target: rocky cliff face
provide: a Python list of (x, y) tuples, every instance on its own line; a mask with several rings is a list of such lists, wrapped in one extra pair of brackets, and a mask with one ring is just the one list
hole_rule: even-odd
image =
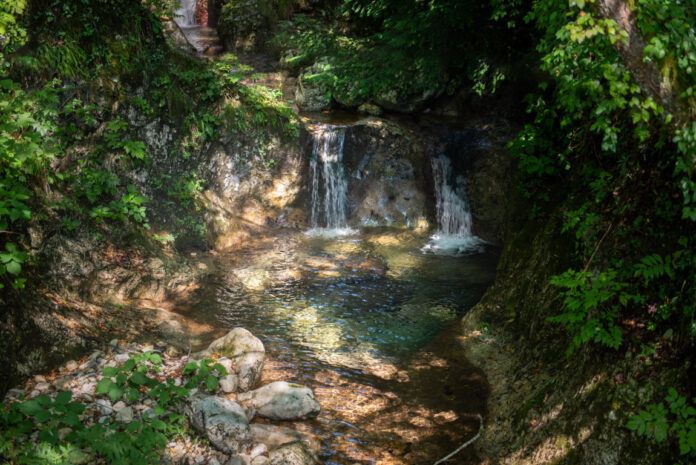
[[(602, 350), (592, 346), (580, 348), (570, 357), (564, 356), (570, 340), (560, 328), (545, 319), (558, 311), (557, 290), (549, 284), (550, 277), (567, 269), (571, 241), (561, 233), (560, 206), (555, 214), (543, 221), (518, 219), (508, 215), (506, 236), (496, 281), (483, 298), (461, 321), (457, 341), (468, 359), (483, 370), (490, 386), (485, 432), (475, 446), (485, 464), (527, 465), (546, 464), (641, 464), (670, 463), (669, 446), (638, 438), (624, 427), (636, 405), (646, 404), (660, 386), (679, 377), (679, 371), (649, 372), (650, 368), (640, 363), (640, 356), (630, 350), (624, 353)], [(513, 195), (510, 201), (512, 214), (518, 214), (526, 208), (522, 199)]]

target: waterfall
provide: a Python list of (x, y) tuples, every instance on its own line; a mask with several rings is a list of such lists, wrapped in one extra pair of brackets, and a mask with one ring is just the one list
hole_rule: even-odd
[(456, 188), (450, 185), (449, 181), (451, 177), (451, 162), (446, 156), (440, 155), (439, 157), (432, 159), (432, 167), (436, 200), (436, 207), (440, 233), (447, 236), (455, 236), (463, 238), (469, 238), (473, 237), (471, 226), (472, 220), (465, 189), (463, 177), (459, 179)]
[(463, 176), (453, 177), (450, 159), (443, 154), (431, 160), (436, 201), (436, 211), (438, 222), (438, 231), (432, 236), (430, 242), (421, 250), (428, 252), (460, 253), (465, 251), (478, 250), (484, 241), (474, 235), (472, 229), (472, 219), (466, 194), (465, 180)]
[(315, 232), (319, 232), (318, 228), (338, 232), (351, 232), (347, 227), (347, 189), (348, 181), (342, 161), (345, 136), (345, 128), (328, 125), (321, 125), (312, 135), (314, 139), (312, 155), (310, 161), (311, 191), (311, 222)]
[(175, 10), (175, 20), (180, 27), (191, 27), (196, 25), (195, 14), (197, 4), (197, 0), (179, 0), (180, 9)]

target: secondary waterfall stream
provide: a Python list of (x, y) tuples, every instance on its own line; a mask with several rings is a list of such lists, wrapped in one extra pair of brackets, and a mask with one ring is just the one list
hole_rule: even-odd
[(424, 246), (423, 252), (446, 253), (460, 253), (480, 250), (483, 241), (473, 234), (472, 225), (472, 218), (466, 193), (466, 184), (464, 176), (454, 176), (450, 159), (444, 155), (440, 155), (431, 159), (434, 187), (436, 202), (436, 211), (438, 222), (438, 230), (432, 237), (430, 242)]
[(313, 153), (310, 159), (311, 195), (311, 222), (314, 228), (325, 228), (331, 230), (340, 230), (346, 228), (347, 208), (347, 178), (342, 162), (346, 128), (328, 125), (320, 125), (314, 133)]
[(196, 0), (179, 0), (180, 9), (175, 10), (175, 20), (180, 27), (184, 28), (196, 26), (195, 13), (197, 2)]

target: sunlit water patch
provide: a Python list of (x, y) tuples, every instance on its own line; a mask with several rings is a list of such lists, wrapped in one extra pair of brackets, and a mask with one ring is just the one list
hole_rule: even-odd
[[(419, 388), (411, 371), (413, 359), (451, 322), (476, 303), (494, 277), (497, 252), (484, 244), (474, 253), (459, 256), (423, 254), (421, 250), (428, 238), (410, 231), (386, 229), (368, 229), (344, 235), (326, 234), (283, 233), (240, 252), (217, 258), (214, 272), (191, 303), (187, 305), (189, 316), (220, 328), (221, 333), (235, 326), (244, 326), (263, 340), (270, 360), (266, 381), (280, 378), (313, 386), (325, 410), (309, 427), (322, 439), (324, 460), (335, 463), (352, 463), (356, 461), (379, 461), (376, 457), (389, 456), (393, 463), (410, 463), (406, 458), (396, 460), (394, 455), (407, 457), (416, 434), (445, 434), (431, 418), (427, 427), (402, 418), (438, 415), (457, 410), (447, 404), (453, 400), (440, 384), (451, 381), (448, 374), (428, 381), (432, 386)], [(462, 433), (463, 419), (456, 415), (447, 429), (453, 438)], [(436, 398), (443, 397), (441, 409), (425, 408), (420, 395)], [(398, 442), (398, 453), (384, 448)], [(366, 393), (364, 398), (353, 389)]]

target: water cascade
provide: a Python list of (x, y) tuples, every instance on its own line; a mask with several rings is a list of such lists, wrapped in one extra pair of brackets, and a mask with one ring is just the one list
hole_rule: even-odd
[(311, 222), (315, 232), (320, 228), (326, 230), (337, 232), (346, 232), (350, 231), (347, 227), (347, 190), (348, 180), (342, 163), (345, 134), (345, 128), (323, 124), (313, 135), (314, 140), (312, 157), (310, 161), (311, 191)]
[(196, 26), (195, 13), (197, 4), (197, 0), (179, 0), (180, 9), (175, 10), (175, 20), (180, 27), (191, 27)]
[(450, 182), (453, 178), (450, 158), (443, 155), (431, 159), (436, 203), (436, 210), (439, 229), (428, 244), (423, 248), (424, 252), (456, 253), (475, 250), (479, 249), (483, 241), (474, 235), (472, 229), (472, 218), (469, 208), (465, 187), (465, 179), (461, 176), (456, 177), (454, 185)]

